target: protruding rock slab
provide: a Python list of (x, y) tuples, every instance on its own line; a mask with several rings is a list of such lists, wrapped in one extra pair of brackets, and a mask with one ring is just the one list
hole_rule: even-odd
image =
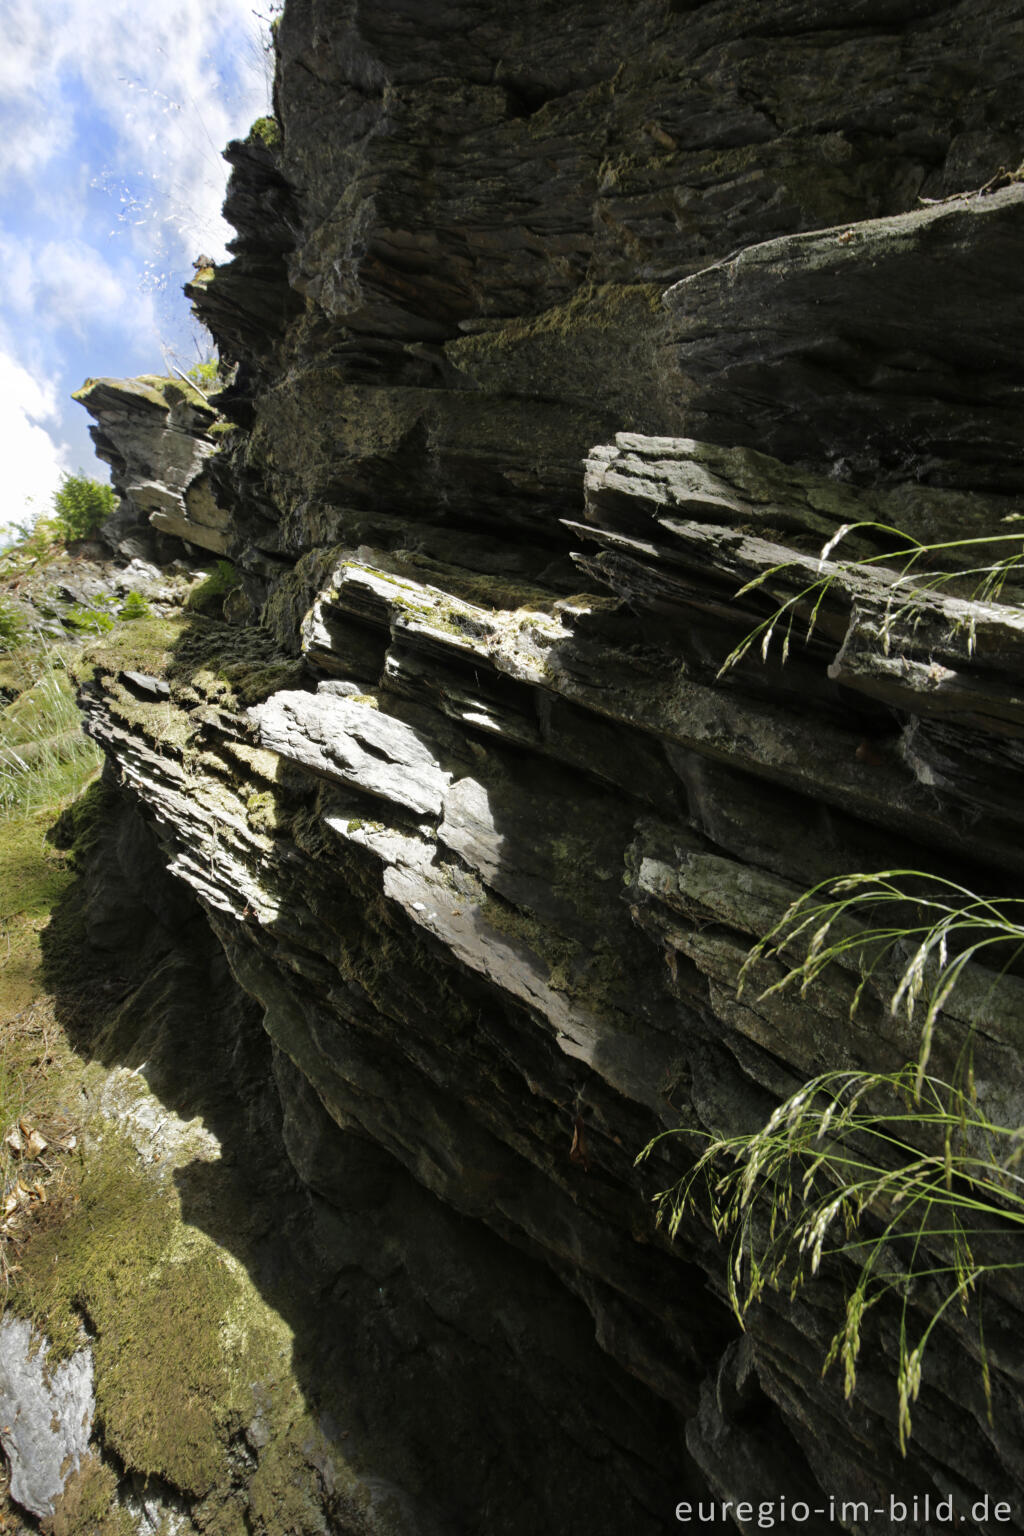
[(120, 554), (152, 556), (155, 547), (147, 526), (220, 555), (228, 548), (227, 514), (217, 505), (214, 488), (204, 469), (216, 446), (211, 431), (221, 419), (198, 390), (185, 381), (152, 375), (137, 379), (90, 379), (74, 396), (96, 420), (91, 432), (98, 456), (110, 464), (121, 505), (104, 530), (104, 536)]
[(666, 356), (677, 383), (668, 382), (693, 434), (720, 443), (749, 445), (789, 460), (834, 464), (840, 474), (926, 479), (930, 484), (1009, 491), (1024, 489), (1024, 435), (1019, 364), (1024, 273), (1019, 254), (1024, 230), (1024, 185), (1014, 183), (985, 195), (961, 196), (900, 215), (791, 235), (749, 246), (674, 285), (665, 296), (676, 322)]

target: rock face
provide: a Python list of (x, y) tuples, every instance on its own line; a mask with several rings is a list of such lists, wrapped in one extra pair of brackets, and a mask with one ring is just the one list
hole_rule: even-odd
[[(993, 1412), (952, 1311), (933, 1335), (906, 1462), (895, 1435), (899, 1309), (881, 1308), (852, 1402), (820, 1371), (850, 1277), (838, 1266), (792, 1300), (769, 1290), (741, 1336), (727, 1304), (726, 1255), (698, 1210), (673, 1242), (655, 1225), (650, 1196), (677, 1177), (700, 1140), (669, 1140), (660, 1164), (633, 1160), (660, 1129), (748, 1132), (805, 1079), (830, 1068), (894, 1069), (917, 1052), (917, 1029), (888, 1011), (895, 972), (877, 969), (851, 1018), (856, 961), (807, 993), (736, 994), (743, 957), (805, 887), (852, 871), (903, 867), (997, 896), (1019, 888), (1024, 626), (1011, 600), (975, 602), (947, 549), (917, 599), (883, 558), (905, 543), (1007, 534), (1020, 487), (1020, 253), (1024, 236), (1024, 10), (900, 0), (526, 5), (288, 2), (278, 37), (278, 132), (231, 148), (235, 256), (188, 290), (238, 374), (215, 403), (240, 429), (212, 460), (201, 412), (190, 424), (202, 463), (151, 494), (152, 524), (232, 556), (244, 584), (227, 625), (197, 617), (160, 657), (100, 657), (84, 696), (89, 727), (160, 839), (165, 863), (196, 892), (237, 984), (258, 1006), (272, 1045), (286, 1148), (316, 1207), (379, 1223), (382, 1202), (423, 1237), (402, 1264), (458, 1239), (475, 1301), (461, 1302), (449, 1267), (423, 1272), (417, 1349), (438, 1352), (463, 1305), (473, 1313), (476, 1369), (444, 1378), (453, 1424), (425, 1445), (422, 1396), (439, 1378), (402, 1363), (380, 1475), (422, 1496), (421, 1519), (448, 1531), (663, 1530), (680, 1498), (808, 1499), (807, 1530), (860, 1529), (895, 1496), (1008, 1499), (1023, 1530), (1020, 1298), (1008, 1280), (985, 1299)], [(948, 1070), (979, 1027), (978, 1094), (998, 1124), (1024, 1120), (1019, 980), (976, 969), (949, 1000), (933, 1051)], [(101, 385), (86, 400), (133, 486), (150, 458), (117, 386)], [(505, 1408), (483, 1407), (482, 1378), (514, 1357)], [(322, 1262), (345, 1268), (336, 1230)]]
[(215, 434), (224, 424), (198, 391), (184, 381), (154, 376), (129, 380), (91, 379), (74, 395), (98, 422), (91, 430), (97, 454), (109, 464), (121, 505), (103, 529), (103, 537), (117, 553), (128, 558), (169, 558), (170, 534), (215, 554), (226, 551), (228, 515), (219, 505), (205, 463), (215, 451)]
[(2, 1432), (4, 1450), (10, 1465), (10, 1494), (22, 1507), (41, 1518), (49, 1515), (70, 1471), (78, 1468), (88, 1445), (94, 1410), (91, 1354), (85, 1348), (50, 1369), (44, 1351), (33, 1349), (31, 1323), (7, 1316), (0, 1326), (0, 1411), (6, 1424)]

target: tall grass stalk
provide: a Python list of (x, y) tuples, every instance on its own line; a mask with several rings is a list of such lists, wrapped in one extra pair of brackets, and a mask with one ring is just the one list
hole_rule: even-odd
[[(978, 1256), (986, 1239), (1024, 1229), (1024, 1180), (1018, 1170), (1024, 1147), (1021, 1132), (993, 1124), (964, 1087), (919, 1072), (916, 1062), (895, 1073), (831, 1072), (813, 1079), (779, 1106), (762, 1129), (749, 1136), (713, 1137), (688, 1173), (656, 1196), (659, 1214), (674, 1237), (685, 1215), (706, 1200), (716, 1236), (730, 1240), (727, 1291), (739, 1322), (767, 1289), (788, 1288), (791, 1299), (825, 1261), (843, 1257), (855, 1267), (841, 1323), (831, 1342), (821, 1374), (840, 1361), (847, 1399), (855, 1391), (863, 1318), (886, 1296), (897, 1299), (900, 1337), (896, 1364), (899, 1444), (905, 1455), (927, 1345), (942, 1316), (955, 1307), (966, 1317), (974, 1307), (982, 1383), (992, 1416), (989, 1372), (980, 1312), (979, 1287), (986, 1276), (1024, 1268), (1024, 1259)], [(675, 1130), (657, 1136), (639, 1156), (643, 1161)]]
[(102, 757), (96, 745), (83, 734), (75, 695), (65, 669), (63, 654), (59, 648), (43, 644), (19, 649), (16, 658), (22, 690), (0, 715), (0, 820), (58, 807), (62, 800), (74, 792), (99, 765)]
[[(783, 626), (781, 661), (787, 661), (795, 620), (811, 606), (804, 640), (809, 642), (816, 628), (821, 608), (832, 587), (852, 572), (867, 568), (900, 565), (900, 572), (889, 586), (882, 635), (884, 652), (888, 654), (895, 624), (918, 606), (925, 592), (940, 592), (952, 583), (971, 582), (970, 600), (977, 602), (999, 602), (1007, 579), (1024, 564), (1024, 536), (1019, 532), (945, 541), (926, 544), (893, 527), (871, 521), (844, 524), (824, 545), (818, 557), (818, 577), (789, 597), (738, 643), (725, 659), (717, 674), (720, 678), (757, 646), (763, 661), (767, 659), (776, 630)], [(897, 548), (855, 561), (829, 561), (834, 551), (849, 534), (862, 530), (900, 541)], [(999, 545), (1011, 547), (1008, 553), (996, 559), (949, 570), (919, 570), (919, 566), (926, 560), (963, 553), (968, 562)], [(795, 561), (783, 561), (757, 575), (736, 592), (737, 598), (755, 590), (783, 572), (805, 566)], [(974, 642), (973, 630), (968, 619), (968, 651), (973, 654)]]
[(974, 1073), (975, 1026), (968, 1029), (949, 1081), (928, 1071), (937, 1021), (970, 965), (987, 960), (993, 990), (1024, 949), (1024, 900), (983, 898), (955, 882), (907, 868), (824, 881), (801, 895), (748, 954), (739, 974), (739, 993), (762, 961), (782, 962), (785, 972), (759, 995), (763, 999), (797, 986), (803, 995), (833, 962), (860, 970), (851, 1016), (872, 978), (894, 1014), (922, 1020), (918, 1057), (896, 1072), (832, 1071), (803, 1084), (752, 1134), (724, 1138), (682, 1128), (662, 1133), (639, 1154), (642, 1161), (667, 1138), (687, 1133), (708, 1143), (684, 1177), (654, 1197), (673, 1237), (703, 1188), (715, 1235), (730, 1240), (728, 1295), (740, 1321), (766, 1290), (788, 1286), (791, 1295), (828, 1260), (845, 1257), (856, 1277), (823, 1368), (842, 1362), (847, 1398), (853, 1393), (864, 1318), (885, 1296), (896, 1296), (900, 1309), (897, 1379), (899, 1442), (905, 1453), (926, 1348), (937, 1323), (952, 1308), (975, 1311), (982, 1382), (991, 1413), (990, 1384), (978, 1290), (985, 1275), (1024, 1269), (1024, 1256), (980, 1257), (979, 1247), (998, 1235), (1018, 1238), (1024, 1225), (1024, 1129), (995, 1124), (979, 1105)]
[(993, 975), (993, 985), (1024, 951), (1024, 900), (982, 898), (956, 882), (908, 868), (856, 874), (817, 884), (792, 903), (777, 924), (751, 949), (740, 970), (738, 992), (742, 993), (757, 962), (775, 959), (786, 965), (785, 973), (760, 995), (764, 998), (798, 986), (802, 996), (831, 963), (844, 960), (855, 962), (861, 975), (850, 1006), (853, 1015), (871, 979), (881, 972), (883, 984), (892, 983), (889, 1007), (894, 1016), (902, 1013), (910, 1023), (921, 1017), (921, 1035), (917, 1069), (921, 1084), (928, 1064), (937, 1020), (968, 966), (995, 958), (1001, 963)]

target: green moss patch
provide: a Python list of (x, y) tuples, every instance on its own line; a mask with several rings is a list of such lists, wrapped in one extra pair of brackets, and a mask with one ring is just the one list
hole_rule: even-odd
[(270, 149), (275, 148), (281, 141), (282, 136), (280, 125), (276, 117), (264, 116), (255, 120), (251, 126), (245, 142), (252, 144), (259, 143)]
[(72, 877), (70, 859), (46, 841), (55, 813), (47, 811), (0, 822), (0, 1019), (10, 1021), (31, 1003), (39, 991), (40, 933), (49, 920), (50, 913), (68, 887)]
[(135, 1536), (135, 1526), (126, 1509), (116, 1507), (117, 1477), (113, 1470), (94, 1456), (87, 1456), (70, 1476), (53, 1514), (52, 1536)]
[(92, 1336), (96, 1377), (96, 1423), (105, 1443), (131, 1470), (164, 1479), (189, 1497), (206, 1497), (226, 1474), (225, 1444), (253, 1412), (251, 1383), (267, 1371), (280, 1351), (282, 1325), (252, 1292), (239, 1266), (202, 1233), (183, 1223), (176, 1189), (145, 1168), (128, 1137), (108, 1126), (99, 1145), (85, 1159), (74, 1209), (61, 1225), (37, 1235), (25, 1253), (22, 1282), (12, 1304), (45, 1331), (56, 1359), (80, 1347), (83, 1321)]
[(144, 617), (101, 637), (83, 648), (73, 659), (71, 670), (76, 683), (84, 683), (91, 679), (95, 670), (106, 675), (128, 669), (158, 676), (165, 675), (177, 643), (181, 638), (184, 620), (180, 617), (168, 618)]
[(228, 593), (240, 585), (241, 578), (236, 568), (227, 560), (219, 560), (201, 583), (192, 589), (186, 601), (186, 606), (190, 611), (206, 614), (212, 617), (220, 617), (223, 609), (223, 602)]

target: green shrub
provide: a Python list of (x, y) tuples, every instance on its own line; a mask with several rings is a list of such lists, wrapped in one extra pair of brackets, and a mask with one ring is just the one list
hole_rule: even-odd
[(115, 497), (112, 487), (90, 478), (81, 473), (74, 475), (65, 474), (54, 496), (54, 518), (60, 537), (66, 542), (91, 537), (115, 510)]
[(220, 363), (218, 359), (209, 359), (197, 363), (187, 370), (187, 377), (204, 390), (208, 389), (218, 384), (220, 376)]
[(17, 536), (16, 541), (5, 549), (3, 557), (5, 573), (40, 560), (46, 560), (59, 552), (59, 545), (63, 536), (56, 520), (38, 515), (31, 523), (15, 523), (11, 525)]
[(110, 611), (112, 605), (116, 600), (112, 598), (96, 598), (89, 604), (76, 604), (66, 609), (62, 616), (64, 624), (75, 633), (97, 635), (105, 634), (112, 630), (116, 621), (116, 615)]
[(127, 594), (120, 608), (119, 617), (123, 620), (137, 620), (151, 616), (152, 610), (146, 599), (135, 590)]
[(280, 126), (276, 118), (271, 116), (264, 116), (254, 121), (250, 128), (247, 139), (248, 143), (259, 142), (269, 149), (275, 148), (281, 142), (281, 131)]

